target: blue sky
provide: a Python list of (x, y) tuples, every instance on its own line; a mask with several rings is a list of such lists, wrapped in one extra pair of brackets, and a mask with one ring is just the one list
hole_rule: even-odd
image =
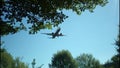
[(71, 11), (65, 11), (64, 13), (69, 16), (62, 24), (60, 24), (61, 29), (61, 33), (65, 34), (67, 36), (61, 37), (60, 37), (53, 39), (49, 39), (48, 37), (50, 36), (43, 35), (40, 33), (47, 32), (53, 32), (57, 29), (55, 28), (52, 29), (54, 30), (42, 30), (36, 34), (34, 35), (29, 35), (28, 32), (24, 31), (21, 31), (13, 35), (10, 35), (2, 37), (2, 40), (5, 41), (4, 46), (4, 48), (6, 48), (8, 52), (12, 54), (15, 57), (21, 57), (21, 60), (29, 64), (29, 67), (31, 68), (31, 63), (34, 57), (36, 60), (36, 67), (41, 66), (39, 65), (44, 64), (43, 68), (48, 68), (48, 64), (51, 63), (51, 60), (54, 54), (58, 51), (60, 51), (64, 49), (67, 50), (69, 50), (74, 58), (75, 58), (81, 54), (85, 53), (90, 54), (91, 54), (102, 63), (106, 62), (108, 60), (114, 55), (116, 54), (116, 50), (114, 45), (115, 41), (115, 39), (117, 39), (118, 32), (119, 16), (119, 0), (109, 0), (109, 3), (104, 7), (97, 6), (93, 13), (91, 13), (88, 11), (83, 12), (80, 16)]

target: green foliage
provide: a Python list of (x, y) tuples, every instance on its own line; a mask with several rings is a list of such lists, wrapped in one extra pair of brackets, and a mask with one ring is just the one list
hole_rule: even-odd
[[(0, 34), (1, 36), (11, 34), (13, 34), (21, 30), (25, 30), (28, 29), (30, 34), (34, 34), (38, 32), (39, 30), (48, 28), (49, 29), (53, 28), (51, 27), (56, 27), (64, 21), (68, 16), (65, 15), (62, 10), (64, 9), (67, 10), (72, 10), (78, 14), (78, 15), (85, 11), (85, 10), (89, 10), (90, 12), (94, 12), (93, 11), (97, 5), (104, 6), (109, 2), (106, 0), (0, 0), (1, 5), (0, 10), (1, 14), (0, 12), (0, 32), (1, 30)], [(23, 22), (23, 19), (27, 19), (27, 23)], [(27, 24), (30, 24), (30, 26), (27, 26)]]
[[(120, 60), (120, 34), (119, 34), (115, 44), (116, 44), (116, 48), (117, 46), (116, 50), (118, 54), (113, 56), (110, 61), (111, 62), (106, 62), (104, 65), (105, 68), (120, 68), (120, 64), (119, 66)], [(119, 27), (120, 29), (120, 24)], [(119, 30), (119, 32), (120, 32), (120, 31)]]
[(28, 68), (28, 65), (27, 65), (21, 61), (20, 62), (20, 58), (18, 57), (14, 60), (14, 64), (15, 68)]
[(48, 66), (51, 68), (78, 68), (77, 64), (73, 58), (69, 51), (65, 50), (61, 50), (63, 51), (60, 51), (55, 54), (54, 55), (52, 58), (52, 63)]
[(103, 66), (105, 67), (103, 68), (114, 68), (112, 62), (111, 61), (107, 61)]
[(114, 68), (120, 68), (120, 64), (119, 66), (120, 60), (120, 56), (116, 55), (111, 58), (112, 62)]
[(13, 64), (14, 62), (12, 56), (8, 53), (7, 53), (5, 49), (0, 49), (0, 54), (1, 52), (0, 56), (1, 54), (0, 63), (0, 68), (13, 68)]
[[(120, 33), (119, 33), (118, 37), (115, 44), (116, 44), (117, 49), (116, 49), (118, 53), (119, 58), (120, 56)], [(120, 24), (119, 27), (120, 29)], [(120, 30), (118, 31), (120, 32)]]
[[(118, 38), (116, 42), (117, 50), (118, 54), (116, 55), (114, 55), (116, 56), (112, 58), (113, 62), (114, 62), (115, 68), (120, 68), (120, 64), (119, 66), (120, 60), (120, 34), (119, 32)], [(120, 24), (119, 27), (120, 29)], [(120, 31), (120, 30), (119, 29), (119, 31)]]
[(104, 64), (104, 68), (120, 68), (119, 61), (120, 63), (119, 59), (120, 58), (116, 55), (112, 57), (110, 61), (108, 61)]
[(32, 63), (32, 68), (34, 68), (36, 63), (34, 58), (32, 62), (31, 65)]
[(101, 66), (98, 60), (97, 60), (90, 54), (82, 54), (76, 58), (76, 60), (78, 64), (78, 68), (101, 68)]
[(20, 59), (19, 58), (13, 59), (12, 55), (8, 53), (5, 49), (0, 48), (0, 56), (1, 54), (0, 63), (0, 68), (28, 68), (28, 64), (27, 66), (24, 62), (20, 61)]

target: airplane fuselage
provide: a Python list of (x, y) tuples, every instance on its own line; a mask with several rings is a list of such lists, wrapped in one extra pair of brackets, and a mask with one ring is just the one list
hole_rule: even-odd
[(43, 33), (41, 34), (51, 35), (52, 37), (50, 38), (54, 39), (56, 37), (61, 36), (65, 36), (61, 34), (63, 33), (59, 33), (61, 29), (59, 27), (54, 34), (54, 32), (50, 33)]

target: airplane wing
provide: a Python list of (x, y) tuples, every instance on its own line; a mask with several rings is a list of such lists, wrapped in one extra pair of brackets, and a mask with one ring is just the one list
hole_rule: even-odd
[(52, 33), (42, 33), (40, 34), (52, 35), (54, 34)]
[(65, 36), (67, 35), (60, 34), (58, 35), (56, 36)]
[(41, 34), (51, 35), (52, 37), (50, 38), (54, 39), (55, 37), (62, 36), (66, 36), (61, 33), (59, 33), (61, 29), (59, 27), (54, 34), (53, 32), (51, 33), (43, 33)]
[(65, 35), (59, 35), (62, 36), (67, 36)]
[(54, 38), (59, 35), (60, 29), (59, 27), (54, 34), (53, 32), (52, 34), (52, 38)]
[(60, 31), (62, 29), (58, 28), (55, 33), (56, 36)]

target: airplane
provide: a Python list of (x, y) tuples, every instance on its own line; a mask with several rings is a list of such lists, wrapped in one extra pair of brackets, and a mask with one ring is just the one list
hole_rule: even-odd
[(66, 36), (61, 33), (59, 33), (61, 29), (59, 27), (54, 34), (54, 32), (50, 33), (43, 33), (41, 34), (51, 35), (52, 37), (50, 38), (54, 39), (55, 37), (64, 36)]

